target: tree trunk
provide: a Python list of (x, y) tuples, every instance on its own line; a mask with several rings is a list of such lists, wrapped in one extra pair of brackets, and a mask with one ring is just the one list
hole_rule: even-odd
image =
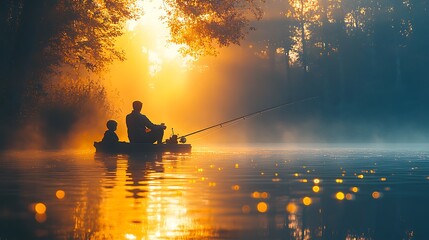
[(300, 26), (301, 34), (302, 52), (302, 60), (301, 58), (303, 70), (304, 75), (304, 79), (306, 79), (307, 74), (308, 70), (307, 59), (306, 38), (305, 27), (304, 5), (304, 2), (305, 1), (301, 0), (301, 13)]
[(290, 79), (290, 62), (289, 49), (285, 47), (284, 47), (285, 63), (286, 79), (287, 80), (289, 81)]

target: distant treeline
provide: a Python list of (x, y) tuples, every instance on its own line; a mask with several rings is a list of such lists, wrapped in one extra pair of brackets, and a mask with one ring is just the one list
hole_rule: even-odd
[[(263, 20), (255, 24), (257, 31), (250, 36), (248, 44), (252, 46), (252, 50), (271, 67), (273, 74), (266, 78), (267, 84), (273, 84), (272, 92), (283, 89), (285, 97), (316, 95), (320, 97), (320, 103), (306, 110), (313, 121), (321, 122), (323, 126), (333, 126), (341, 132), (335, 132), (321, 129), (321, 139), (338, 140), (349, 137), (367, 141), (373, 133), (381, 137), (385, 136), (387, 141), (398, 136), (400, 131), (413, 130), (422, 135), (429, 135), (429, 110), (427, 106), (429, 99), (429, 1), (417, 0), (392, 1), (388, 0), (344, 1), (313, 0), (291, 1), (284, 0), (276, 9), (281, 15), (273, 20)], [(285, 118), (293, 119), (292, 114), (286, 114)], [(285, 80), (279, 84), (278, 78)], [(298, 123), (303, 119), (296, 119)]]

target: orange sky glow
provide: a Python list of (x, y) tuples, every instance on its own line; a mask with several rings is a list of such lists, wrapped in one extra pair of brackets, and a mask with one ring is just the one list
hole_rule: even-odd
[[(209, 121), (201, 108), (206, 109), (208, 98), (204, 98), (205, 94), (201, 84), (196, 83), (203, 74), (206, 65), (197, 62), (198, 60), (189, 56), (183, 56), (179, 51), (180, 46), (169, 42), (170, 35), (169, 30), (160, 18), (164, 13), (161, 0), (139, 1), (144, 10), (144, 16), (136, 21), (128, 21), (126, 27), (127, 31), (118, 41), (118, 47), (125, 50), (127, 60), (123, 62), (116, 62), (104, 76), (111, 95), (112, 102), (119, 111), (117, 118), (119, 124), (117, 132), (121, 140), (127, 140), (125, 121), (125, 117), (131, 110), (131, 102), (138, 99), (144, 103), (142, 113), (147, 114), (152, 121), (157, 124), (164, 122), (168, 127), (165, 134), (165, 138), (169, 137), (172, 132), (171, 127), (177, 133), (183, 135), (200, 127), (213, 123)], [(203, 125), (194, 127), (193, 120), (197, 120)], [(197, 108), (199, 116), (192, 116), (191, 122), (189, 119)]]
[[(166, 123), (167, 129), (163, 139), (170, 137), (173, 128), (175, 134), (183, 135), (267, 107), (279, 101), (278, 97), (271, 93), (272, 98), (265, 98), (267, 89), (258, 89), (258, 85), (251, 88), (249, 78), (262, 83), (266, 80), (264, 76), (255, 76), (255, 72), (262, 72), (266, 71), (257, 59), (251, 46), (243, 42), (241, 46), (234, 45), (220, 50), (218, 56), (208, 56), (198, 59), (188, 56), (184, 56), (179, 52), (180, 46), (169, 42), (170, 34), (168, 27), (161, 19), (164, 13), (162, 0), (139, 1), (145, 14), (141, 19), (127, 22), (125, 34), (118, 39), (118, 47), (124, 50), (126, 54), (126, 60), (122, 62), (115, 62), (104, 77), (111, 101), (118, 112), (113, 118), (118, 122), (118, 135), (121, 141), (128, 141), (126, 130), (125, 117), (132, 110), (131, 103), (135, 100), (143, 101), (143, 108), (142, 113), (147, 115), (155, 124)], [(217, 129), (192, 136), (188, 138), (188, 142), (194, 144), (210, 142), (247, 142), (246, 129), (248, 121), (243, 121), (227, 129)], [(257, 99), (261, 100), (253, 106), (249, 107), (249, 103)], [(257, 93), (249, 95), (249, 87)]]

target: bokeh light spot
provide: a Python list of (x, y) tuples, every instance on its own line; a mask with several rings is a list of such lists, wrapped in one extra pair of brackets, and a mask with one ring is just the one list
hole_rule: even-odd
[(349, 193), (348, 192), (345, 196), (346, 199), (349, 200), (354, 200), (355, 198), (353, 194)]
[(46, 208), (45, 204), (41, 203), (37, 203), (35, 206), (34, 210), (35, 210), (37, 214), (43, 214), (45, 213), (47, 208)]
[(286, 210), (287, 212), (292, 213), (296, 213), (297, 209), (298, 209), (296, 204), (294, 203), (289, 203), (288, 205), (287, 203)]
[(246, 214), (249, 213), (250, 213), (251, 209), (250, 210), (250, 206), (247, 205), (243, 205), (241, 211), (242, 209), (242, 212)]
[(252, 198), (260, 198), (261, 196), (262, 195), (258, 192), (256, 191), (252, 193)]
[(314, 191), (312, 192), (316, 192), (316, 193), (320, 191), (320, 187), (318, 186), (313, 186), (312, 190)]
[(340, 200), (344, 200), (345, 196), (346, 195), (342, 192), (337, 192), (335, 196), (336, 198), (336, 199)]
[(305, 206), (308, 206), (312, 204), (312, 199), (309, 197), (304, 197), (302, 201)]
[(65, 192), (62, 190), (57, 190), (56, 193), (56, 197), (59, 199), (63, 199), (65, 196)]
[(375, 191), (372, 193), (372, 197), (375, 199), (378, 199), (382, 197), (382, 193), (378, 192), (379, 191)]
[(259, 202), (257, 205), (257, 210), (262, 213), (264, 213), (268, 210), (268, 206), (267, 203), (263, 202)]
[(265, 199), (269, 197), (269, 194), (266, 192), (262, 192), (261, 194), (261, 198), (264, 198)]

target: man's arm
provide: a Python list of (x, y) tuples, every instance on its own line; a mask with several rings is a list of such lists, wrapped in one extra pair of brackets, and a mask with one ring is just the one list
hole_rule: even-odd
[(141, 119), (144, 124), (144, 126), (145, 126), (150, 129), (151, 129), (157, 126), (158, 125), (153, 124), (145, 115), (141, 115)]

